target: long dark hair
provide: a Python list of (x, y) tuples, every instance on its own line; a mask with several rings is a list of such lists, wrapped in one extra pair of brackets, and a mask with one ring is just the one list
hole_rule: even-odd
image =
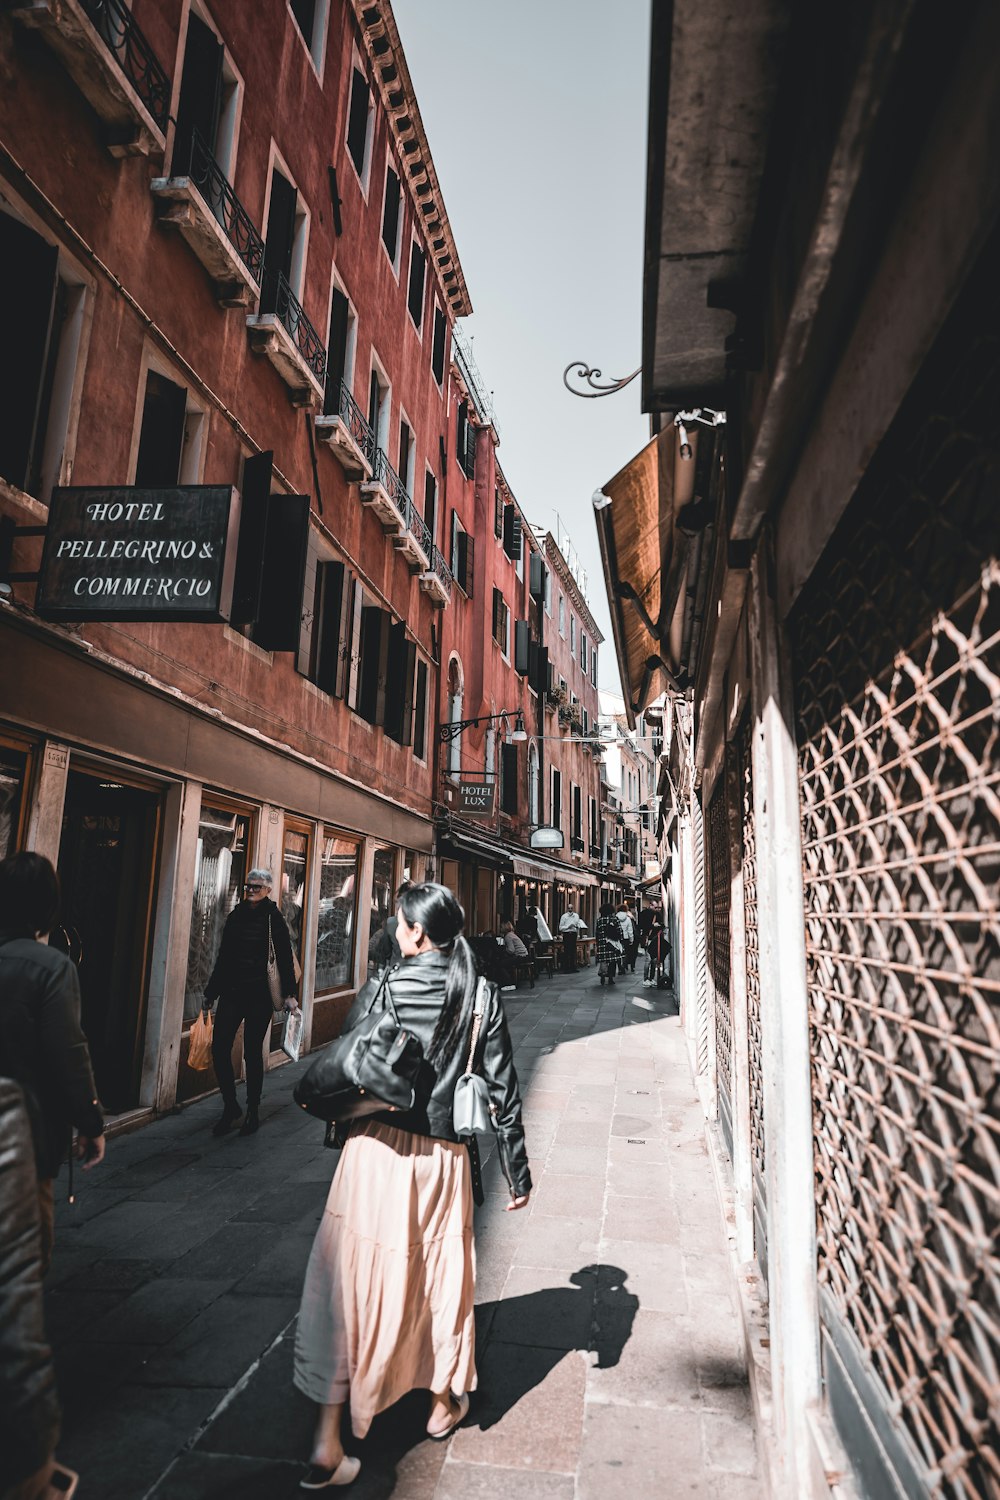
[(20, 852), (0, 862), (0, 916), (7, 930), (32, 937), (51, 931), (58, 917), (60, 902), (60, 888), (57, 873), (48, 858), (33, 852)]
[(399, 905), (409, 926), (420, 925), (433, 945), (449, 957), (444, 1000), (429, 1051), (429, 1060), (441, 1066), (446, 1065), (467, 1033), (477, 982), (477, 971), (471, 948), (462, 934), (465, 918), (464, 910), (451, 891), (441, 884), (425, 882), (410, 886), (399, 899)]

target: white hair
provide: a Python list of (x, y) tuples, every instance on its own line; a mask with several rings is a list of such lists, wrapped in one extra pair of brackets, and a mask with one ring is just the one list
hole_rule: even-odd
[(244, 882), (248, 884), (252, 882), (265, 884), (269, 888), (273, 887), (273, 874), (269, 869), (261, 868), (254, 868), (247, 875)]

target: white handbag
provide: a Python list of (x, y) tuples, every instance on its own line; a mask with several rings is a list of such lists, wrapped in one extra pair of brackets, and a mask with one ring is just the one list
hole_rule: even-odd
[(486, 1078), (474, 1071), (476, 1049), (485, 1011), (488, 989), (486, 981), (480, 976), (477, 986), (470, 1047), (466, 1070), (456, 1085), (453, 1106), (453, 1126), (456, 1136), (462, 1138), (486, 1131), (492, 1125), (492, 1110)]

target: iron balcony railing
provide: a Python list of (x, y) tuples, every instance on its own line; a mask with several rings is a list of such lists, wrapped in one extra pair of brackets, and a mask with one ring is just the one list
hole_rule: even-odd
[(124, 0), (81, 0), (82, 7), (108, 48), (115, 56), (124, 74), (161, 132), (165, 133), (169, 117), (170, 81)]
[(373, 466), (372, 481), (381, 484), (396, 506), (401, 515), (405, 516), (410, 497), (402, 480), (392, 465), (383, 449), (377, 448)]
[(261, 281), (264, 257), (264, 241), (234, 191), (199, 130), (195, 127), (192, 136), (188, 173), (242, 261), (257, 283)]
[(327, 357), (325, 347), (291, 288), (284, 274), (279, 272), (275, 280), (273, 306), (262, 310), (273, 311), (281, 321), (311, 372), (321, 382), (325, 382)]
[(345, 381), (341, 378), (336, 395), (328, 389), (327, 415), (337, 415), (344, 423), (353, 440), (369, 465), (374, 467), (376, 447), (374, 434), (371, 426), (349, 390)]
[(571, 850), (574, 852), (584, 852), (586, 847), (585, 841), (581, 835), (571, 835)]
[(457, 324), (453, 329), (452, 346), (456, 364), (482, 418), (491, 425), (499, 436), (499, 430), (494, 411), (492, 397), (472, 352), (471, 345)]
[(430, 566), (430, 571), (436, 575), (443, 585), (449, 599), (451, 598), (453, 579), (450, 569), (444, 557), (438, 548), (434, 546), (431, 551)]
[(432, 547), (430, 531), (423, 517), (412, 500), (407, 493), (404, 517), (407, 530), (411, 533), (424, 555), (430, 559)]

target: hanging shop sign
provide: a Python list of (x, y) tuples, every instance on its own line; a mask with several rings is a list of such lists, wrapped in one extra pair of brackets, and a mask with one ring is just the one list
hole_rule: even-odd
[(496, 782), (494, 778), (480, 781), (470, 781), (460, 780), (458, 786), (458, 812), (467, 816), (481, 818), (492, 818), (495, 807), (495, 796)]
[(535, 828), (530, 834), (529, 841), (531, 849), (562, 849), (564, 845), (564, 837), (561, 829), (556, 827), (543, 825)]
[(190, 621), (216, 623), (228, 620), (235, 572), (240, 509), (238, 492), (230, 486), (182, 486), (161, 489), (78, 487), (53, 490), (40, 571), (36, 607), (43, 618), (68, 621)]

